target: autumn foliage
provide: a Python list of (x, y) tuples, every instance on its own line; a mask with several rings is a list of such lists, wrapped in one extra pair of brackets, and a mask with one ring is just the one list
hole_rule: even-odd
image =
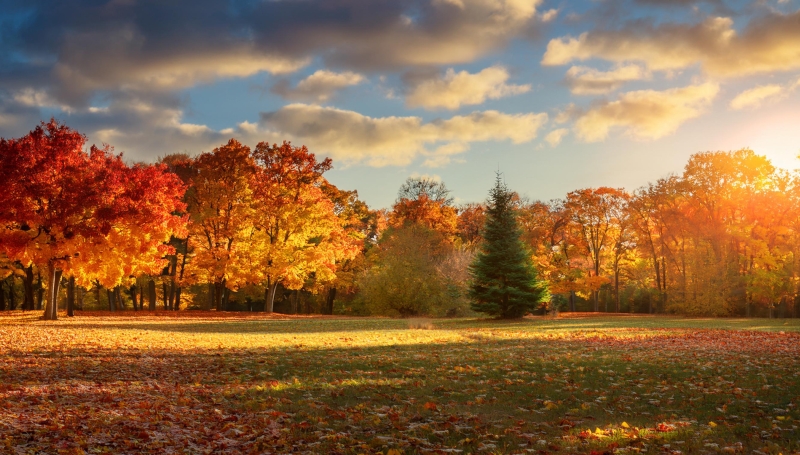
[(5, 255), (25, 267), (32, 264), (48, 273), (47, 303), (44, 315), (46, 319), (56, 319), (58, 290), (62, 274), (75, 278), (78, 282), (87, 283), (96, 280), (110, 286), (131, 275), (157, 269), (161, 258), (168, 250), (164, 243), (172, 233), (183, 229), (183, 218), (172, 213), (182, 208), (181, 197), (184, 189), (176, 177), (160, 166), (126, 165), (121, 156), (112, 154), (110, 147), (84, 149), (85, 137), (63, 125), (52, 121), (41, 125), (22, 138), (0, 141), (0, 186), (7, 190), (0, 195), (0, 203), (5, 209), (1, 218), (0, 247)]
[[(128, 163), (108, 145), (86, 147), (86, 137), (55, 120), (40, 125), (24, 137), (0, 140), (0, 308), (42, 309), (47, 318), (57, 318), (56, 308), (65, 296), (70, 313), (76, 304), (94, 309), (143, 309), (146, 298), (152, 311), (160, 299), (164, 309), (199, 309), (366, 314), (443, 315), (468, 314), (469, 265), (485, 243), (486, 203), (457, 204), (443, 182), (425, 177), (407, 179), (390, 209), (371, 210), (355, 191), (336, 188), (324, 175), (334, 166), (329, 158), (319, 158), (304, 146), (262, 142), (252, 148), (234, 139), (194, 157), (180, 153), (161, 158), (158, 164)], [(513, 193), (511, 201), (526, 251), (552, 295), (542, 309), (708, 315), (799, 315), (800, 298), (800, 174), (777, 169), (767, 159), (748, 149), (731, 152), (710, 152), (693, 155), (682, 174), (670, 176), (633, 191), (607, 187), (577, 189), (554, 201), (538, 201)], [(375, 303), (375, 295), (384, 295), (384, 303)]]

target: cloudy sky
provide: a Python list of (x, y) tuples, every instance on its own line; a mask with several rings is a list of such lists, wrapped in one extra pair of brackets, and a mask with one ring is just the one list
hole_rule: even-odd
[(130, 160), (151, 161), (168, 153), (208, 151), (234, 137), (247, 144), (291, 140), (335, 161), (328, 178), (343, 189), (355, 189), (373, 207), (389, 207), (407, 176), (441, 177), (459, 202), (483, 201), (499, 168), (509, 186), (532, 199), (552, 199), (574, 189), (604, 185), (632, 189), (681, 169), (691, 153), (751, 147), (785, 169), (799, 167), (800, 139), (800, 0), (727, 1), (721, 0), (264, 0), (233, 1), (179, 0), (78, 0), (68, 1), (4, 0), (0, 16), (0, 137), (18, 137), (52, 116), (86, 134), (91, 143), (108, 143)]

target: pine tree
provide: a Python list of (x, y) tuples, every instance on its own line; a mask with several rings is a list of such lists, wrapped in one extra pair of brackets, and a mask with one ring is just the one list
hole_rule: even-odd
[(513, 202), (513, 193), (508, 190), (498, 174), (494, 188), (490, 192), (486, 223), (484, 227), (482, 248), (470, 268), (472, 279), (470, 295), (473, 301), (472, 310), (507, 319), (519, 318), (536, 309), (540, 303), (550, 298), (546, 284), (538, 279), (530, 255), (520, 239), (521, 232), (517, 222)]

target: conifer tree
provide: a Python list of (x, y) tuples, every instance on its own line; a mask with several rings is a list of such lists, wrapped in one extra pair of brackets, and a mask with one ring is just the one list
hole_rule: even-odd
[(470, 268), (472, 279), (470, 294), (473, 310), (506, 319), (519, 318), (536, 309), (540, 303), (550, 298), (546, 283), (538, 279), (530, 256), (520, 238), (521, 231), (517, 223), (513, 200), (514, 194), (508, 190), (498, 174), (494, 188), (490, 191), (489, 204), (483, 235), (484, 240), (481, 249)]

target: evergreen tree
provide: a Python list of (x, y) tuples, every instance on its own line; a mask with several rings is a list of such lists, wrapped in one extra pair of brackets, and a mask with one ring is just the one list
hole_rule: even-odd
[(470, 295), (473, 301), (472, 310), (503, 318), (519, 318), (536, 309), (540, 303), (550, 298), (546, 283), (537, 279), (537, 275), (530, 256), (520, 238), (521, 231), (517, 223), (512, 194), (497, 175), (495, 187), (490, 192), (486, 223), (484, 227), (482, 248), (470, 268), (472, 279)]

